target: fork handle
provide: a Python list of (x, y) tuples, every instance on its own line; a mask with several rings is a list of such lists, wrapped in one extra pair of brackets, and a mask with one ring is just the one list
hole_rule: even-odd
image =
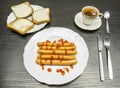
[(110, 53), (109, 49), (107, 50), (108, 54), (108, 67), (109, 77), (112, 81), (113, 78), (113, 74), (112, 65)]
[(102, 53), (103, 52), (99, 51), (99, 64), (100, 76), (100, 80), (103, 81), (104, 81), (104, 75), (103, 62), (102, 57)]

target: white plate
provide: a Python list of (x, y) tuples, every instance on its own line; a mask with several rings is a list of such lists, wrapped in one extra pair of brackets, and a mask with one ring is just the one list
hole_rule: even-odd
[(88, 26), (84, 24), (83, 25), (82, 18), (82, 12), (80, 12), (76, 14), (74, 20), (75, 24), (79, 27), (85, 30), (94, 30), (98, 29), (101, 25), (102, 23), (101, 18), (98, 17), (98, 18), (92, 25)]
[[(43, 23), (39, 25), (36, 25), (29, 31), (26, 33), (31, 33), (39, 30), (43, 28), (47, 23)], [(8, 15), (7, 19), (7, 23), (9, 23), (14, 20), (16, 19), (16, 18), (13, 12), (12, 12)], [(35, 10), (43, 8), (42, 6), (35, 5), (31, 5), (34, 10), (35, 12)], [(27, 18), (27, 19), (31, 20), (31, 17)]]
[[(37, 33), (29, 40), (24, 49), (23, 57), (24, 59), (24, 65), (29, 74), (40, 82), (45, 83), (51, 85), (59, 85), (67, 83), (73, 80), (83, 73), (85, 67), (86, 67), (89, 55), (88, 49), (86, 44), (83, 38), (77, 33), (67, 28), (57, 27), (50, 27), (52, 28), (45, 29)], [(62, 38), (71, 42), (74, 42), (76, 46), (77, 52), (77, 53), (76, 57), (78, 62), (74, 67), (75, 68), (71, 69), (70, 66), (45, 66), (45, 70), (42, 70), (40, 65), (36, 64), (36, 60), (38, 47), (37, 46), (37, 42), (42, 42), (47, 40), (51, 40), (51, 41), (60, 39)], [(70, 72), (65, 74), (64, 76), (61, 75), (56, 72), (56, 69), (59, 68), (64, 68), (62, 67), (66, 67), (70, 69)], [(52, 72), (48, 73), (46, 69), (50, 67), (51, 69), (52, 67)]]

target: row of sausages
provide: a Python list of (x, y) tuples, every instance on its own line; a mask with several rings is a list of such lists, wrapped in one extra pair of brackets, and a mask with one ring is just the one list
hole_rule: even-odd
[(38, 42), (38, 44), (37, 44), (39, 48), (38, 51), (38, 55), (36, 61), (37, 64), (44, 65), (73, 65), (77, 63), (76, 56), (77, 53), (75, 44), (73, 42), (69, 42), (65, 40), (61, 39), (60, 40), (51, 42), (52, 41), (47, 40), (44, 42)]

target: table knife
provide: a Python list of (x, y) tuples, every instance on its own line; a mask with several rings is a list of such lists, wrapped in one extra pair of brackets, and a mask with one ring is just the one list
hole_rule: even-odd
[(103, 81), (104, 81), (104, 72), (103, 65), (102, 54), (103, 42), (100, 36), (101, 35), (97, 35), (98, 43), (98, 47), (99, 59), (99, 64), (100, 76), (100, 80)]

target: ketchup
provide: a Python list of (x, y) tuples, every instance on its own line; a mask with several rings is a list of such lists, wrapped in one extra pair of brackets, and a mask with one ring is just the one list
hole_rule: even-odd
[(50, 72), (53, 70), (50, 68), (48, 68), (47, 71)]
[(58, 42), (63, 42), (63, 39), (59, 39)]
[(53, 43), (56, 43), (56, 40), (54, 40)]
[(57, 50), (60, 46), (60, 43), (57, 43)]
[(52, 61), (54, 58), (55, 57), (51, 56), (50, 63), (52, 66)]
[(65, 53), (67, 56), (67, 50), (65, 48)]
[(56, 71), (57, 73), (61, 73), (62, 77), (63, 76), (65, 75), (65, 71), (62, 69), (57, 69)]
[(71, 65), (69, 66), (73, 69), (74, 68), (73, 65)]
[(46, 43), (51, 43), (51, 41), (50, 40), (46, 40)]
[(64, 43), (68, 43), (67, 39), (66, 41), (65, 39)]
[(44, 65), (41, 65), (42, 69), (43, 71), (44, 69)]
[[(62, 38), (56, 41), (56, 40), (52, 42), (50, 40), (47, 40), (45, 42), (42, 42), (40, 49), (44, 49), (43, 46), (46, 46), (46, 50), (52, 50), (52, 55), (56, 54), (55, 50), (54, 50), (54, 47), (55, 49), (59, 49), (61, 46), (64, 46), (65, 43), (68, 43), (68, 41), (63, 39)], [(70, 67), (62, 67), (62, 68), (58, 68), (56, 69), (56, 73), (60, 74), (61, 76), (65, 76), (66, 75), (66, 73), (69, 73), (71, 71), (71, 69), (74, 69), (73, 65), (70, 65)], [(58, 57), (57, 58), (60, 60), (60, 63), (62, 63), (64, 57), (63, 55), (58, 55)], [(41, 64), (41, 67), (43, 71), (45, 68), (43, 63), (41, 59), (41, 55), (43, 55), (41, 54), (40, 56), (40, 64)], [(49, 62), (51, 66), (53, 64), (54, 57), (52, 56), (50, 57), (50, 62)], [(52, 68), (48, 68), (46, 69), (48, 72), (52, 72)], [(68, 53), (66, 48), (64, 53), (65, 53), (66, 56)], [(75, 44), (73, 43), (71, 41), (70, 46), (73, 46)], [(50, 44), (50, 46), (49, 46), (49, 43), (52, 43), (52, 44)], [(45, 61), (47, 62), (47, 59)], [(74, 48), (73, 49), (74, 50)], [(49, 46), (49, 47), (48, 46)]]
[(65, 72), (69, 72), (69, 69), (67, 68), (63, 68), (67, 71)]

